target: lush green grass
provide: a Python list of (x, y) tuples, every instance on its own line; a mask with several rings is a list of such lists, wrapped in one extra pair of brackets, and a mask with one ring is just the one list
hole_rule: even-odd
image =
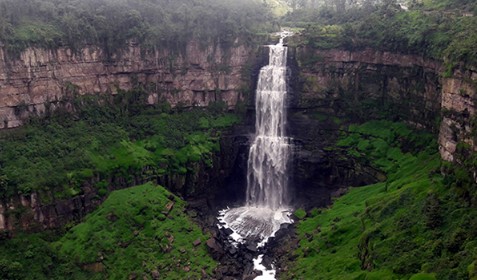
[[(220, 131), (240, 121), (237, 115), (224, 113), (221, 106), (210, 109), (187, 110), (180, 112), (173, 112), (165, 106), (150, 107), (143, 105), (140, 90), (121, 94), (110, 100), (97, 100), (93, 97), (77, 100), (78, 105), (76, 114), (58, 112), (41, 120), (37, 120), (21, 128), (0, 132), (0, 196), (7, 197), (17, 193), (27, 194), (33, 191), (43, 193), (54, 192), (57, 198), (73, 196), (81, 192), (81, 187), (84, 182), (94, 177), (102, 180), (98, 187), (104, 188), (112, 176), (120, 176), (130, 181), (133, 176), (144, 176), (152, 178), (166, 174), (185, 174), (194, 162), (202, 161), (211, 166), (212, 154), (219, 150), (218, 139)], [(149, 173), (144, 174), (146, 166)]]
[(359, 126), (355, 125), (350, 127), (347, 134), (338, 142), (337, 147), (347, 149), (349, 156), (361, 161), (365, 161), (386, 172), (388, 181), (368, 186), (351, 189), (346, 195), (335, 200), (330, 208), (312, 210), (305, 219), (298, 223), (297, 229), (301, 244), (295, 253), (298, 257), (286, 277), (295, 279), (466, 279), (475, 272), (473, 263), (477, 255), (477, 245), (475, 241), (477, 234), (477, 210), (456, 194), (454, 189), (443, 183), (443, 177), (439, 172), (440, 158), (435, 149), (435, 143), (426, 142), (426, 136), (410, 130), (403, 124), (380, 121), (372, 121)]
[[(216, 264), (207, 253), (205, 243), (208, 238), (197, 226), (193, 224), (185, 214), (185, 203), (161, 187), (148, 184), (127, 189), (113, 192), (98, 210), (88, 216), (84, 222), (74, 227), (54, 245), (59, 251), (61, 256), (74, 260), (78, 264), (94, 263), (102, 259), (105, 269), (101, 276), (106, 276), (116, 280), (135, 271), (140, 278), (148, 272), (155, 270), (161, 271), (161, 277), (168, 279), (200, 278), (202, 269), (210, 273)], [(198, 239), (202, 243), (196, 247), (192, 243)], [(173, 206), (167, 215), (168, 209)]]
[[(185, 203), (162, 187), (148, 184), (112, 192), (106, 201), (95, 211), (86, 217), (85, 221), (75, 226), (60, 238), (55, 234), (48, 233), (29, 235), (21, 235), (10, 240), (0, 241), (0, 278), (5, 279), (126, 279), (134, 272), (140, 280), (146, 275), (150, 280), (152, 271), (160, 272), (161, 279), (198, 279), (202, 277), (202, 269), (207, 273), (211, 273), (216, 264), (207, 253), (205, 242), (209, 237), (185, 215)], [(196, 246), (193, 244), (197, 239), (202, 242)]]

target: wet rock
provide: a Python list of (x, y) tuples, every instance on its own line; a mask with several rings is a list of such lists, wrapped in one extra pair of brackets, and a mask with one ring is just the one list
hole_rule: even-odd
[(222, 228), (221, 231), (225, 236), (229, 236), (234, 232), (229, 228)]
[(233, 255), (237, 254), (237, 249), (233, 246), (231, 246), (228, 250), (229, 254)]
[(285, 223), (280, 225), (280, 230), (284, 229), (285, 230), (289, 228), (291, 224), (289, 223)]
[(273, 264), (272, 261), (273, 261), (268, 255), (264, 255), (262, 259), (262, 260), (261, 264), (267, 268), (267, 270), (271, 270), (273, 268)]
[(254, 243), (250, 243), (246, 245), (246, 249), (250, 251), (255, 253), (256, 252), (258, 251), (257, 246), (258, 245)]
[(245, 253), (243, 256), (243, 258), (247, 261), (252, 261), (254, 257), (255, 256), (249, 253)]
[(260, 271), (255, 271), (250, 274), (244, 276), (243, 279), (244, 280), (252, 280), (256, 278), (258, 276), (262, 275), (262, 272)]
[(221, 255), (224, 254), (224, 250), (223, 249), (220, 245), (215, 238), (209, 238), (211, 239), (207, 240), (206, 244), (210, 250), (214, 253), (217, 253)]
[(253, 263), (248, 263), (245, 265), (244, 272), (242, 278), (243, 279), (253, 279), (258, 276), (261, 275), (261, 271), (258, 271), (254, 270), (254, 267)]

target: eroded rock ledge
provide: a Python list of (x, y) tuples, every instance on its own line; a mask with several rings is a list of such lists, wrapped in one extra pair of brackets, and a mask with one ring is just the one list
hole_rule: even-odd
[(8, 56), (4, 49), (0, 49), (0, 129), (20, 126), (29, 117), (41, 115), (60, 106), (65, 107), (64, 100), (72, 95), (97, 94), (114, 94), (119, 90), (129, 90), (139, 83), (144, 85), (149, 94), (148, 102), (152, 104), (162, 100), (169, 102), (173, 106), (207, 106), (210, 102), (223, 101), (230, 107), (235, 106), (239, 100), (244, 100), (244, 92), (250, 87), (246, 72), (252, 67), (257, 54), (258, 46), (250, 46), (237, 40), (231, 48), (217, 44), (204, 46), (198, 41), (191, 41), (181, 50), (160, 49), (147, 50), (131, 42), (123, 52), (109, 57), (100, 47), (90, 46), (75, 52), (68, 48), (61, 48), (54, 50), (28, 48), (17, 57)]
[[(477, 89), (477, 69), (467, 66), (461, 66), (451, 72), (447, 71), (441, 62), (414, 55), (384, 52), (368, 49), (357, 51), (331, 50), (315, 50), (305, 47), (297, 47), (294, 52), (298, 65), (296, 66), (300, 74), (297, 89), (302, 92), (295, 99), (294, 108), (317, 108), (323, 112), (341, 115), (366, 118), (376, 113), (386, 113), (396, 120), (404, 121), (418, 128), (425, 128), (438, 134), (439, 149), (443, 160), (453, 161), (457, 145), (460, 141), (467, 144), (477, 152), (477, 127), (476, 115)], [(369, 103), (368, 107), (363, 109), (362, 103)]]

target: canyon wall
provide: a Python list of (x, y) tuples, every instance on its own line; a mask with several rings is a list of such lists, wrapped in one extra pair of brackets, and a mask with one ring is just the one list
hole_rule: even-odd
[[(241, 101), (249, 102), (247, 98), (252, 97), (253, 77), (267, 58), (259, 45), (246, 45), (237, 40), (233, 46), (209, 45), (205, 46), (196, 41), (191, 41), (181, 50), (166, 49), (151, 51), (144, 50), (139, 45), (132, 43), (123, 52), (110, 57), (100, 48), (93, 46), (86, 47), (77, 52), (64, 48), (53, 50), (30, 48), (25, 50), (17, 57), (10, 57), (0, 48), (0, 129), (12, 128), (20, 126), (31, 117), (40, 116), (59, 108), (73, 110), (70, 102), (80, 95), (97, 94), (115, 94), (121, 90), (129, 90), (139, 85), (147, 91), (149, 104), (165, 101), (173, 107), (202, 107), (218, 101), (225, 102), (231, 109)], [(0, 203), (0, 232), (6, 233), (20, 230), (41, 230), (58, 227), (73, 221), (80, 221), (85, 215), (93, 210), (103, 201), (104, 197), (93, 187), (95, 178), (84, 184), (82, 194), (74, 197), (56, 199), (53, 194), (49, 195), (41, 194), (19, 195)], [(238, 154), (238, 146), (234, 145), (235, 134), (225, 133), (221, 138), (221, 150), (213, 156), (213, 165), (209, 166), (203, 162), (191, 163), (186, 174), (170, 174), (151, 179), (146, 169), (143, 174), (131, 174), (132, 178), (126, 179), (120, 176), (109, 179), (109, 191), (139, 184), (152, 180), (185, 197), (213, 197), (218, 187), (224, 185), (226, 180), (235, 170), (235, 159)]]
[(207, 106), (210, 102), (223, 101), (230, 107), (235, 106), (239, 100), (243, 100), (245, 91), (250, 90), (247, 72), (253, 65), (259, 47), (243, 44), (238, 39), (233, 46), (224, 46), (211, 44), (204, 46), (199, 41), (191, 41), (181, 50), (160, 49), (152, 50), (143, 50), (140, 45), (131, 43), (122, 52), (110, 57), (99, 47), (89, 46), (75, 52), (68, 48), (50, 49), (28, 48), (17, 57), (8, 56), (4, 49), (0, 49), (0, 129), (20, 126), (29, 117), (42, 115), (49, 110), (53, 110), (59, 106), (68, 107), (64, 101), (73, 95), (96, 94), (114, 94), (119, 90), (129, 90), (140, 83), (149, 93), (148, 102), (152, 104), (161, 101), (167, 101), (173, 106)]
[[(477, 121), (476, 117), (477, 83), (477, 69), (462, 67), (445, 76), (442, 63), (417, 56), (368, 50), (355, 51), (333, 50), (322, 51), (299, 47), (289, 49), (289, 65), (291, 69), (289, 126), (291, 136), (300, 148), (294, 160), (293, 180), (297, 185), (310, 187), (297, 190), (296, 200), (304, 205), (321, 198), (324, 205), (328, 203), (331, 193), (340, 191), (340, 187), (366, 184), (385, 179), (385, 175), (369, 167), (344, 160), (338, 155), (329, 155), (323, 148), (336, 139), (339, 125), (332, 116), (364, 120), (382, 116), (398, 121), (404, 121), (417, 128), (423, 128), (439, 135), (439, 149), (443, 160), (453, 161), (458, 144), (463, 142), (476, 152)], [(167, 101), (173, 106), (207, 106), (210, 102), (223, 101), (231, 108), (241, 101), (253, 104), (252, 99), (244, 100), (255, 82), (251, 77), (259, 68), (265, 58), (259, 47), (237, 43), (233, 47), (203, 46), (192, 40), (182, 51), (161, 50), (145, 51), (133, 43), (121, 54), (110, 58), (99, 48), (90, 46), (77, 53), (65, 48), (56, 50), (28, 49), (15, 59), (8, 57), (0, 48), (0, 129), (20, 126), (28, 118), (41, 115), (60, 106), (68, 110), (68, 101), (77, 95), (94, 94), (114, 94), (119, 90), (128, 90), (140, 84), (148, 91), (148, 103)], [(70, 199), (42, 202), (36, 194), (17, 198), (0, 206), (0, 230), (52, 228), (73, 221), (78, 221), (101, 202), (94, 189), (86, 185), (84, 194)], [(212, 170), (200, 165), (191, 167), (192, 172), (184, 176), (165, 176), (156, 180), (179, 193), (199, 193), (211, 186), (225, 185), (224, 179), (234, 172), (238, 146), (232, 142), (223, 145), (223, 152), (215, 158)], [(118, 178), (111, 180), (111, 189), (129, 185)], [(139, 176), (133, 183), (141, 183)]]
[(477, 88), (477, 70), (462, 66), (446, 74), (443, 63), (414, 55), (384, 52), (368, 49), (357, 51), (331, 50), (314, 50), (304, 47), (299, 47), (294, 50), (294, 55), (297, 62), (296, 68), (300, 73), (295, 83), (297, 90), (301, 92), (291, 106), (300, 109), (316, 109), (322, 112), (340, 116), (344, 115), (353, 119), (362, 120), (383, 116), (398, 121), (404, 121), (417, 128), (424, 128), (439, 135), (438, 140), (440, 153), (444, 160), (453, 161), (458, 142), (466, 143), (472, 150), (477, 151), (477, 125), (476, 114)]
[[(477, 107), (477, 69), (473, 68), (466, 68), (463, 70), (458, 70), (454, 71), (452, 76), (442, 78), (442, 121), (440, 125), (439, 138), (440, 152), (443, 159), (449, 161), (455, 161), (454, 155), (459, 143), (466, 145), (477, 152), (477, 117), (476, 113)], [(474, 177), (477, 179), (476, 171), (473, 169)]]

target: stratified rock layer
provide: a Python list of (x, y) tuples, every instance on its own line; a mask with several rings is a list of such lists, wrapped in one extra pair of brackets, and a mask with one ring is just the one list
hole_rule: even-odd
[(68, 108), (68, 101), (77, 95), (92, 94), (114, 94), (119, 90), (129, 90), (140, 83), (149, 93), (148, 102), (152, 104), (161, 101), (167, 101), (173, 106), (207, 106), (210, 102), (221, 101), (232, 107), (244, 98), (243, 91), (249, 85), (244, 74), (255, 58), (257, 46), (252, 47), (241, 43), (237, 40), (233, 46), (210, 45), (202, 46), (198, 41), (191, 41), (181, 50), (160, 49), (146, 50), (133, 42), (121, 53), (109, 57), (100, 47), (90, 46), (75, 52), (67, 48), (52, 50), (29, 48), (20, 53), (19, 57), (8, 56), (3, 49), (0, 49), (0, 128), (10, 128), (20, 126), (29, 117), (43, 114), (58, 107)]
[(292, 106), (299, 109), (317, 108), (323, 112), (366, 119), (376, 114), (385, 114), (396, 120), (404, 121), (418, 128), (425, 128), (439, 135), (439, 147), (442, 159), (453, 162), (456, 147), (459, 142), (464, 142), (477, 152), (476, 130), (477, 70), (468, 66), (461, 66), (450, 74), (445, 75), (442, 63), (414, 55), (384, 52), (369, 49), (358, 51), (330, 50), (315, 50), (304, 47), (296, 48), (295, 56), (298, 63), (297, 68), (300, 73), (297, 89), (301, 92), (295, 96)]

